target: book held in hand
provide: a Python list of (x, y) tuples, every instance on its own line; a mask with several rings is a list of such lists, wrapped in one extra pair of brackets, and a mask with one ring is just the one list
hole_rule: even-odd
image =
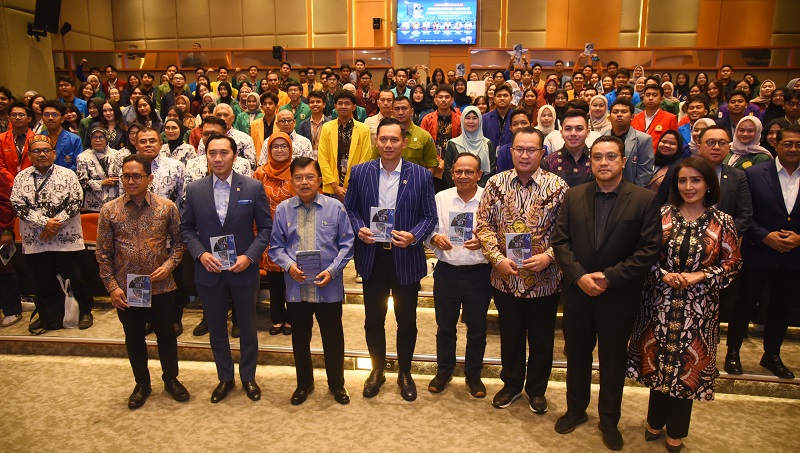
[(322, 271), (321, 266), (321, 254), (320, 250), (301, 250), (296, 252), (296, 261), (297, 265), (304, 274), (306, 279), (300, 284), (312, 284), (316, 281), (316, 277)]
[(376, 242), (391, 242), (392, 238), (392, 233), (394, 222), (395, 209), (378, 207), (370, 207), (370, 228)]
[(474, 220), (474, 213), (470, 212), (450, 212), (449, 217), (448, 238), (451, 244), (455, 246), (463, 246), (465, 242), (472, 239)]
[(520, 268), (522, 266), (525, 259), (532, 257), (531, 237), (531, 233), (505, 233), (506, 243), (506, 257), (514, 261)]
[(152, 294), (151, 291), (151, 280), (149, 275), (127, 274), (127, 281), (126, 290), (127, 304), (131, 307), (138, 307), (147, 308), (151, 307)]
[(222, 263), (222, 270), (229, 270), (236, 262), (237, 257), (236, 252), (234, 239), (233, 235), (225, 235), (223, 236), (216, 236), (210, 238), (211, 251), (212, 255)]

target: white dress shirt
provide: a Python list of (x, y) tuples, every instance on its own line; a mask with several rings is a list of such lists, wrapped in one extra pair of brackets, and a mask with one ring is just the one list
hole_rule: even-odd
[(790, 176), (785, 167), (782, 166), (779, 158), (774, 162), (776, 163), (777, 173), (781, 188), (781, 190), (787, 210), (791, 214), (798, 196), (798, 191), (800, 187), (800, 169), (796, 169)]
[[(436, 194), (435, 198), (437, 210), (438, 222), (432, 234), (427, 238), (426, 243), (434, 253), (437, 259), (455, 266), (465, 266), (488, 263), (483, 254), (482, 249), (470, 250), (463, 246), (456, 245), (450, 250), (443, 250), (437, 247), (431, 240), (434, 235), (439, 234), (447, 236), (450, 221), (449, 217), (451, 212), (469, 212), (476, 213), (484, 190), (479, 185), (476, 192), (472, 198), (466, 202), (459, 196), (456, 187), (447, 189)], [(475, 215), (473, 223), (477, 223), (477, 215)], [(473, 224), (473, 237), (476, 237), (474, 231), (475, 224)]]
[(379, 206), (377, 207), (384, 208), (395, 209), (396, 205), (397, 197), (401, 174), (400, 170), (402, 166), (402, 159), (397, 165), (395, 169), (388, 173), (384, 168), (382, 160), (379, 159), (379, 187), (378, 198)]
[(212, 183), (215, 205), (215, 209), (221, 224), (224, 225), (225, 220), (228, 208), (233, 173), (232, 171), (225, 180), (221, 180), (217, 176), (212, 174)]

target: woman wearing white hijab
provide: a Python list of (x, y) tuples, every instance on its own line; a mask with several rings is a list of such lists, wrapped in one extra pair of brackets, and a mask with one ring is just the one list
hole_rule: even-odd
[(467, 106), (462, 113), (461, 120), (462, 135), (448, 141), (445, 152), (444, 180), (447, 187), (454, 187), (454, 182), (451, 171), (457, 155), (465, 151), (480, 158), (483, 175), (478, 183), (482, 188), (496, 170), (496, 154), (494, 144), (482, 134), (482, 115), (476, 106)]
[(590, 108), (589, 113), (591, 130), (595, 131), (600, 134), (602, 134), (612, 128), (611, 124), (608, 120), (608, 102), (605, 96), (601, 95), (596, 95), (590, 99), (589, 106)]
[(692, 127), (691, 132), (691, 140), (686, 146), (689, 152), (684, 152), (684, 157), (688, 157), (692, 155), (696, 155), (698, 151), (699, 145), (699, 134), (704, 130), (716, 124), (713, 119), (707, 118), (699, 118)]
[(754, 116), (744, 116), (737, 124), (731, 149), (723, 162), (724, 163), (738, 169), (743, 170), (753, 165), (771, 160), (772, 156), (767, 149), (760, 145), (760, 140), (763, 127), (760, 120)]
[(539, 130), (546, 136), (557, 129), (556, 112), (553, 106), (546, 104), (541, 106), (538, 112), (537, 124), (534, 128)]

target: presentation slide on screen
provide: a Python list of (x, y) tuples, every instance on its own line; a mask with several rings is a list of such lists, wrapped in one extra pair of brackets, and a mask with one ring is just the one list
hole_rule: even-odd
[(400, 0), (398, 4), (397, 31), (398, 44), (457, 44), (472, 45), (476, 44), (477, 28), (477, 0), (457, 1), (444, 1), (426, 0), (406, 1)]

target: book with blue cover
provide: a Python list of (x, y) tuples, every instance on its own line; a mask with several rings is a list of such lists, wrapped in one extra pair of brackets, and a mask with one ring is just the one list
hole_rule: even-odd
[(306, 279), (300, 284), (312, 284), (316, 281), (316, 277), (322, 271), (321, 266), (321, 250), (301, 250), (296, 252), (296, 261), (297, 265), (304, 274)]
[(512, 260), (520, 267), (522, 266), (525, 259), (532, 257), (531, 234), (529, 233), (505, 233), (506, 243), (506, 257)]
[(127, 280), (126, 291), (127, 304), (131, 307), (138, 307), (147, 308), (151, 307), (152, 296), (151, 285), (151, 280), (149, 275), (127, 274), (126, 279)]
[(395, 210), (390, 208), (376, 207), (370, 207), (370, 228), (376, 242), (391, 242), (392, 238), (392, 234), (391, 233), (393, 229)]
[(474, 213), (470, 212), (459, 212), (450, 212), (449, 217), (448, 238), (451, 244), (455, 246), (456, 245), (463, 246), (465, 242), (471, 240), (473, 235), (474, 221)]
[(210, 237), (211, 254), (222, 263), (221, 270), (229, 270), (236, 262), (237, 258), (234, 239), (233, 235), (220, 236)]

